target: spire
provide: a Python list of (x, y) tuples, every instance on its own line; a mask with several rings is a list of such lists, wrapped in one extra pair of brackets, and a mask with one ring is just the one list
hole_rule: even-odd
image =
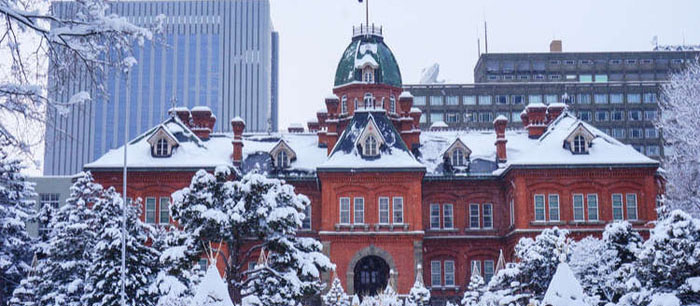
[(415, 281), (417, 284), (424, 285), (423, 277), (422, 266), (423, 265), (419, 264), (417, 265), (416, 274), (416, 279)]
[(505, 268), (505, 262), (502, 249), (500, 249), (499, 254), (499, 256), (495, 270), (495, 274), (498, 274), (499, 271)]

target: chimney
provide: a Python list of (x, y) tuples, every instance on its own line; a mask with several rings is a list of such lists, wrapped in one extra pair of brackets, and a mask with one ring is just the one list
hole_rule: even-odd
[(521, 114), (521, 118), (523, 118), (523, 123), (528, 132), (529, 138), (539, 138), (544, 132), (547, 126), (546, 115), (547, 110), (547, 106), (541, 103), (533, 103), (526, 106), (525, 111), (525, 119)]
[(232, 142), (233, 147), (232, 160), (235, 165), (240, 165), (242, 161), (243, 153), (242, 154), (243, 147), (242, 134), (244, 130), (245, 126), (245, 121), (238, 116), (231, 120), (231, 124), (234, 135)]
[(567, 107), (566, 104), (562, 103), (553, 103), (548, 105), (547, 110), (546, 118), (547, 120), (547, 124), (548, 124), (555, 120), (561, 113), (565, 111)]
[(552, 40), (550, 43), (550, 52), (562, 52), (562, 41), (560, 40)]
[(416, 108), (412, 108), (409, 113), (409, 115), (412, 119), (414, 128), (419, 128), (420, 122), (420, 118), (422, 114), (422, 112), (420, 109)]
[(410, 112), (413, 105), (413, 96), (407, 91), (403, 91), (399, 97), (399, 104), (401, 108), (402, 113), (406, 114)]
[(170, 109), (169, 109), (168, 113), (172, 116), (177, 116), (186, 126), (190, 127), (190, 112), (188, 108), (186, 107), (174, 107)]
[(191, 109), (191, 120), (192, 118), (191, 127), (192, 131), (201, 139), (208, 139), (212, 131), (216, 121), (216, 117), (212, 113), (211, 108), (204, 106), (197, 106)]
[(304, 132), (304, 128), (302, 124), (294, 123), (293, 123), (288, 126), (288, 132), (291, 133), (302, 133)]
[(505, 131), (507, 126), (508, 120), (505, 116), (499, 115), (493, 122), (496, 135), (496, 143), (495, 141), (497, 157), (497, 162), (501, 163), (507, 161), (506, 146), (507, 140), (505, 136)]
[(307, 127), (310, 133), (316, 133), (319, 129), (319, 125), (318, 121), (314, 120), (307, 122)]
[(331, 118), (336, 117), (337, 117), (338, 113), (339, 99), (336, 95), (333, 94), (331, 95), (325, 99), (325, 103), (327, 108), (328, 113)]

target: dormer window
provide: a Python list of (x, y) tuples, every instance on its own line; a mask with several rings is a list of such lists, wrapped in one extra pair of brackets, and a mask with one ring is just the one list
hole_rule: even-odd
[(284, 140), (280, 140), (273, 148), (270, 152), (270, 154), (273, 159), (273, 164), (275, 168), (280, 169), (285, 169), (291, 166), (292, 161), (296, 159), (296, 154), (291, 148)]
[(452, 159), (451, 161), (453, 166), (462, 167), (466, 165), (464, 151), (460, 149), (455, 149), (452, 153)]
[(373, 68), (368, 66), (369, 67), (365, 67), (362, 71), (363, 78), (363, 82), (368, 83), (374, 83), (374, 70)]
[(377, 156), (378, 154), (378, 143), (375, 137), (373, 136), (368, 136), (366, 140), (365, 139), (364, 151), (364, 155), (369, 156)]
[(156, 143), (155, 150), (155, 154), (153, 154), (157, 157), (165, 157), (169, 155), (169, 150), (168, 141), (164, 138), (160, 138)]
[(573, 154), (588, 154), (592, 141), (595, 137), (581, 122), (566, 139), (564, 142), (564, 147), (569, 149)]

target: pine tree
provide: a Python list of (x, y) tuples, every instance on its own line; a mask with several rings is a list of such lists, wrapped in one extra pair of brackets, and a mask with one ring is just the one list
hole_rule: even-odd
[(196, 240), (192, 236), (176, 227), (172, 227), (166, 228), (160, 227), (156, 229), (152, 246), (161, 254), (158, 261), (158, 273), (155, 280), (152, 285), (151, 292), (157, 296), (157, 306), (182, 306), (189, 305), (189, 301), (194, 295), (194, 288), (202, 276), (202, 272), (195, 264), (201, 255), (191, 250), (197, 249), (193, 245), (202, 243)]
[(45, 305), (40, 303), (40, 297), (37, 293), (36, 288), (41, 284), (42, 280), (33, 273), (30, 273), (27, 277), (21, 280), (20, 285), (15, 288), (13, 295), (9, 302), (8, 306), (32, 306)]
[(95, 230), (95, 215), (90, 205), (104, 199), (104, 191), (101, 185), (95, 183), (92, 175), (88, 172), (80, 175), (70, 189), (70, 197), (66, 200), (66, 204), (53, 210), (52, 216), (49, 220), (47, 235), (43, 248), (44, 257), (38, 261), (37, 268), (38, 272), (42, 277), (42, 282), (37, 288), (38, 296), (40, 296), (42, 305), (55, 305), (78, 306), (84, 291), (86, 273), (92, 262), (90, 253), (95, 242), (96, 235)]
[(431, 297), (430, 291), (424, 286), (422, 271), (422, 265), (417, 265), (416, 279), (413, 286), (409, 291), (409, 295), (406, 300), (406, 306), (424, 306), (428, 305)]
[(127, 304), (134, 306), (150, 306), (155, 304), (155, 296), (149, 289), (157, 271), (157, 260), (159, 255), (156, 250), (146, 244), (148, 240), (147, 227), (140, 220), (140, 201), (136, 200), (136, 205), (125, 205), (119, 195), (111, 188), (105, 191), (105, 197), (97, 201), (93, 206), (96, 217), (96, 223), (100, 228), (97, 234), (96, 243), (91, 252), (92, 265), (87, 274), (87, 284), (83, 298), (83, 302), (93, 306), (116, 306), (120, 304), (121, 281), (121, 271), (122, 215), (123, 209), (127, 209), (126, 240), (126, 278), (125, 285)]
[(35, 213), (33, 205), (29, 198), (34, 197), (33, 185), (25, 180), (25, 178), (20, 172), (23, 167), (19, 160), (9, 157), (2, 144), (0, 148), (0, 305), (5, 305), (15, 289), (30, 270), (29, 262), (33, 256), (32, 245), (32, 240), (26, 230), (26, 223)]
[[(304, 209), (310, 202), (305, 196), (296, 194), (293, 187), (280, 180), (269, 179), (262, 175), (254, 173), (247, 174), (238, 181), (228, 181), (230, 169), (218, 167), (213, 175), (199, 170), (192, 179), (190, 186), (174, 193), (174, 200), (172, 208), (173, 218), (185, 231), (205, 243), (224, 243), (227, 257), (224, 261), (226, 277), (235, 302), (240, 302), (245, 295), (254, 295), (262, 299), (265, 292), (274, 293), (278, 298), (270, 302), (294, 305), (306, 297), (317, 295), (322, 287), (320, 280), (321, 272), (334, 267), (322, 252), (322, 245), (316, 239), (297, 237), (296, 232), (300, 228)], [(247, 269), (249, 255), (264, 248), (270, 252), (267, 267), (253, 275)], [(250, 246), (249, 237), (254, 237), (258, 240)], [(196, 251), (201, 253), (203, 249), (199, 246)]]
[(397, 294), (394, 290), (392, 286), (393, 285), (388, 285), (383, 292), (378, 295), (378, 300), (381, 306), (402, 306), (402, 303)]
[(331, 287), (327, 293), (323, 297), (323, 301), (325, 306), (350, 306), (350, 302), (348, 296), (344, 290), (341, 282), (334, 273), (334, 275)]
[(478, 305), (483, 290), (485, 286), (485, 283), (479, 272), (475, 274), (473, 270), (471, 277), (470, 282), (464, 294), (461, 302), (463, 306), (474, 306)]

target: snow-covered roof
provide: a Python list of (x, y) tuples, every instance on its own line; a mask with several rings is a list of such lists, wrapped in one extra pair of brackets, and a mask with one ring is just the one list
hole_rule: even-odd
[(446, 128), (449, 126), (443, 121), (436, 121), (438, 122), (434, 122), (430, 127), (431, 129), (434, 128)]
[[(564, 167), (639, 166), (658, 167), (658, 163), (588, 124), (565, 112), (549, 125), (542, 136), (532, 140), (525, 129), (509, 129), (505, 132), (507, 161), (499, 165), (496, 161), (495, 130), (423, 131), (420, 137), (420, 149), (408, 148), (384, 111), (379, 109), (363, 109), (356, 112), (352, 120), (340, 136), (329, 157), (327, 148), (319, 146), (318, 137), (315, 133), (293, 133), (243, 134), (243, 160), (240, 168), (244, 172), (254, 169), (274, 172), (270, 152), (282, 139), (296, 155), (289, 168), (282, 170), (287, 174), (312, 175), (317, 171), (370, 168), (375, 169), (410, 169), (425, 170), (427, 176), (440, 176), (448, 174), (444, 162), (444, 152), (458, 139), (471, 150), (468, 170), (455, 175), (498, 176), (515, 167)], [(221, 165), (232, 167), (233, 137), (232, 133), (212, 133), (209, 139), (199, 139), (187, 126), (174, 116), (134, 139), (128, 145), (128, 164), (129, 168), (154, 169), (213, 169)], [(373, 121), (383, 140), (379, 157), (362, 157), (357, 141), (369, 120)], [(169, 157), (154, 157), (147, 139), (161, 127), (179, 142)], [(587, 154), (574, 154), (564, 146), (564, 141), (578, 126), (583, 126), (593, 137)], [(124, 146), (108, 152), (95, 161), (85, 165), (86, 169), (92, 170), (121, 168), (123, 164)]]

